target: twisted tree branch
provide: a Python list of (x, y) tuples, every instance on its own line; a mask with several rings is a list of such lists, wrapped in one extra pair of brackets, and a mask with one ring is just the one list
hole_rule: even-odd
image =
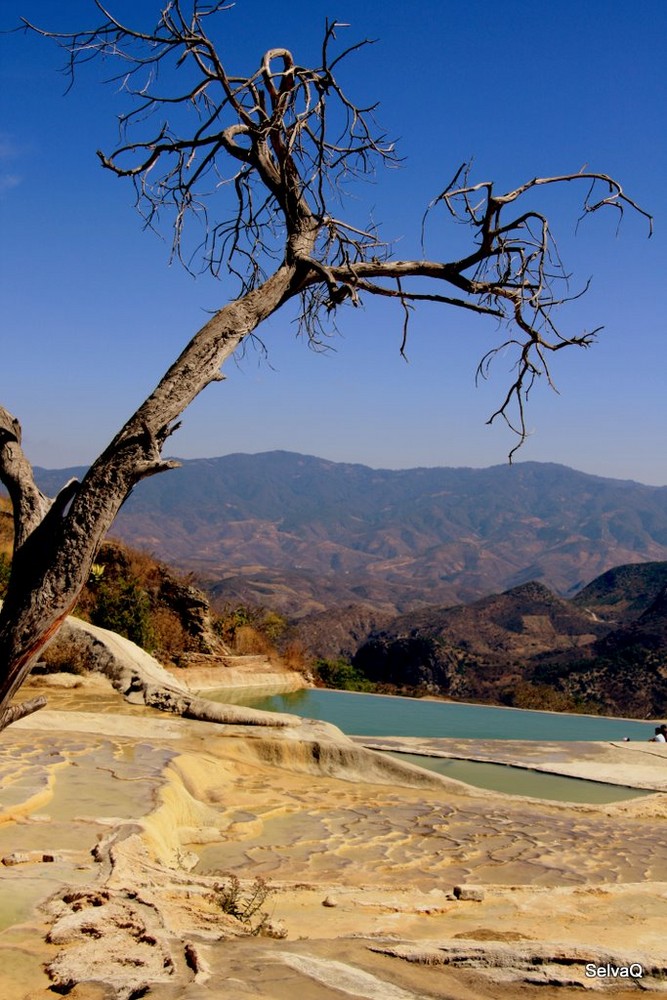
[(497, 195), (491, 182), (472, 183), (465, 163), (431, 204), (422, 226), (422, 240), (437, 208), (444, 208), (446, 219), (465, 224), (472, 234), (469, 252), (453, 260), (396, 260), (374, 223), (344, 218), (348, 183), (401, 161), (374, 119), (375, 106), (354, 103), (336, 76), (342, 60), (363, 50), (369, 40), (359, 41), (333, 56), (340, 24), (327, 22), (319, 67), (302, 67), (287, 48), (269, 49), (247, 76), (229, 74), (212, 32), (227, 4), (213, 0), (169, 0), (152, 30), (140, 30), (120, 21), (97, 0), (93, 1), (103, 20), (96, 28), (69, 34), (53, 33), (24, 22), (25, 28), (54, 40), (66, 51), (69, 80), (89, 61), (104, 58), (122, 66), (116, 78), (124, 104), (117, 149), (98, 155), (104, 168), (133, 183), (136, 204), (149, 228), (158, 228), (167, 213), (172, 233), (172, 252), (191, 270), (203, 269), (234, 279), (234, 296), (194, 335), (145, 401), (94, 463), (80, 484), (69, 483), (53, 502), (38, 490), (21, 444), (19, 422), (0, 407), (0, 477), (12, 497), (15, 520), (14, 562), (0, 621), (0, 721), (37, 654), (76, 601), (102, 538), (137, 481), (175, 466), (161, 456), (162, 448), (184, 410), (208, 384), (221, 378), (220, 367), (266, 319), (294, 298), (299, 301), (299, 319), (312, 347), (320, 347), (341, 306), (375, 296), (393, 299), (402, 311), (401, 352), (405, 352), (412, 306), (426, 301), (491, 317), (506, 324), (499, 343), (483, 356), (477, 375), (485, 378), (495, 355), (508, 348), (516, 353), (513, 381), (490, 421), (502, 417), (523, 443), (526, 433), (524, 406), (535, 380), (542, 376), (553, 385), (548, 359), (566, 346), (589, 347), (596, 332), (566, 335), (557, 328), (552, 310), (573, 296), (547, 217), (520, 201), (535, 188), (586, 183), (580, 219), (607, 208), (618, 211), (620, 220), (628, 209), (652, 221), (611, 176), (591, 171), (537, 178)]

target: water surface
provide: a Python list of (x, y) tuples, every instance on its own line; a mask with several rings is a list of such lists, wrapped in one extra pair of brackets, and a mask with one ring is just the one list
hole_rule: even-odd
[(426, 756), (414, 754), (382, 751), (398, 760), (408, 762), (477, 787), (500, 792), (563, 802), (604, 804), (652, 794), (650, 791), (534, 771), (513, 766)]
[(646, 741), (653, 735), (654, 725), (640, 721), (571, 714), (539, 712), (515, 709), (345, 692), (323, 689), (310, 689), (264, 697), (247, 690), (234, 693), (227, 689), (205, 692), (206, 697), (269, 711), (285, 712), (332, 723), (348, 735), (429, 737), (561, 741), (620, 741), (626, 736), (633, 740)]

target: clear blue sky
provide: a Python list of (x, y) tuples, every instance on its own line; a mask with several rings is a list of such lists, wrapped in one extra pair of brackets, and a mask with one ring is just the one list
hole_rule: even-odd
[[(532, 394), (528, 422), (533, 433), (517, 459), (558, 462), (595, 474), (667, 485), (666, 197), (667, 159), (667, 4), (662, 0), (561, 0), (557, 3), (447, 0), (349, 2), (240, 0), (221, 20), (221, 47), (239, 73), (253, 70), (267, 47), (287, 45), (301, 64), (317, 59), (325, 15), (350, 23), (345, 39), (378, 38), (345, 70), (349, 89), (361, 102), (381, 101), (377, 117), (398, 142), (404, 166), (360, 187), (354, 196), (367, 202), (402, 256), (417, 254), (421, 213), (465, 158), (475, 157), (474, 175), (510, 188), (533, 176), (578, 171), (584, 164), (617, 177), (630, 195), (655, 215), (655, 235), (649, 241), (643, 220), (627, 216), (617, 236), (615, 217), (589, 219), (574, 238), (579, 198), (571, 187), (549, 205), (563, 255), (575, 274), (575, 287), (593, 275), (590, 294), (561, 311), (560, 324), (568, 334), (605, 324), (598, 344), (588, 352), (561, 352), (553, 369), (560, 395), (541, 385)], [(94, 150), (113, 148), (119, 99), (91, 68), (66, 95), (62, 52), (37, 36), (0, 35), (1, 69), (0, 181), (2, 293), (0, 401), (23, 422), (25, 450), (36, 464), (53, 467), (90, 462), (149, 391), (192, 333), (228, 298), (229, 286), (206, 278), (195, 280), (168, 262), (168, 246), (142, 229), (129, 186), (100, 167)], [(513, 442), (505, 428), (484, 426), (507, 385), (507, 364), (497, 362), (491, 382), (474, 389), (475, 363), (499, 336), (494, 321), (426, 307), (415, 314), (406, 363), (400, 357), (401, 316), (375, 302), (339, 317), (342, 336), (329, 354), (315, 354), (296, 338), (291, 314), (274, 319), (263, 331), (270, 363), (252, 352), (192, 406), (168, 450), (185, 458), (281, 448), (376, 466), (457, 465), (484, 466), (503, 462)], [(90, 0), (19, 0), (2, 6), (1, 28), (11, 27), (20, 14), (54, 31), (92, 25), (99, 19)], [(154, 0), (109, 0), (110, 9), (123, 19), (159, 10)]]

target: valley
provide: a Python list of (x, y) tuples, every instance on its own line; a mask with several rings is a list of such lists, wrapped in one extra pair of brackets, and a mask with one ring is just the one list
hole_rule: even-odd
[[(520, 707), (650, 717), (663, 714), (667, 698), (667, 488), (590, 476), (562, 466), (527, 462), (484, 469), (378, 470), (284, 452), (184, 461), (180, 469), (142, 484), (129, 499), (113, 528), (118, 538), (194, 575), (216, 611), (244, 606), (267, 609), (290, 623), (281, 643), (297, 644), (310, 662), (346, 660), (370, 682), (387, 691), (429, 694)], [(39, 484), (50, 493), (77, 470), (38, 471)]]
[[(421, 468), (393, 471), (335, 462), (284, 451), (183, 461), (180, 468), (141, 483), (123, 507), (112, 530), (115, 536), (184, 570), (194, 570), (218, 600), (264, 604), (292, 617), (347, 604), (362, 603), (393, 614), (427, 605), (449, 606), (466, 603), (534, 580), (567, 597), (610, 568), (628, 563), (667, 560), (667, 488), (592, 476), (558, 465), (527, 462), (482, 469)], [(37, 483), (51, 496), (70, 476), (79, 476), (86, 470), (36, 470)]]

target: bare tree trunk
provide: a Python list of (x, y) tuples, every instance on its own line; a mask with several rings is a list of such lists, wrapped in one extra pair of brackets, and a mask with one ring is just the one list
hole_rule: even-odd
[[(510, 328), (481, 360), (477, 374), (484, 378), (496, 353), (515, 351), (513, 382), (489, 422), (501, 417), (518, 434), (518, 448), (527, 435), (523, 408), (532, 384), (541, 376), (551, 383), (548, 356), (568, 346), (589, 347), (595, 332), (566, 337), (554, 325), (553, 308), (570, 298), (569, 274), (561, 263), (547, 217), (518, 203), (537, 187), (585, 184), (584, 215), (612, 206), (621, 216), (628, 207), (651, 220), (612, 177), (594, 171), (535, 178), (499, 196), (492, 182), (471, 183), (465, 163), (431, 205), (470, 227), (473, 237), (469, 253), (453, 261), (395, 260), (371, 220), (366, 228), (337, 216), (348, 180), (373, 176), (376, 165), (397, 165), (394, 147), (377, 128), (372, 107), (359, 107), (344, 94), (334, 72), (341, 60), (367, 44), (353, 44), (332, 60), (329, 51), (340, 25), (327, 21), (320, 68), (300, 66), (286, 48), (269, 49), (256, 70), (245, 77), (230, 76), (205, 24), (226, 10), (225, 4), (193, 2), (187, 25), (178, 4), (166, 4), (152, 33), (122, 24), (97, 5), (105, 20), (95, 28), (72, 34), (50, 33), (24, 22), (29, 29), (56, 40), (68, 54), (70, 72), (96, 56), (122, 60), (123, 89), (133, 109), (121, 116), (121, 143), (111, 155), (98, 154), (104, 167), (134, 183), (137, 205), (150, 223), (165, 205), (175, 210), (173, 249), (181, 260), (183, 223), (193, 212), (201, 222), (204, 191), (230, 192), (232, 208), (211, 216), (200, 248), (206, 268), (216, 276), (227, 271), (240, 280), (241, 296), (219, 311), (195, 336), (149, 396), (79, 483), (69, 483), (53, 501), (39, 491), (22, 448), (19, 422), (0, 406), (0, 478), (12, 496), (15, 524), (14, 557), (7, 595), (0, 617), (0, 730), (29, 707), (7, 707), (40, 651), (75, 604), (101, 542), (130, 491), (143, 478), (173, 467), (160, 453), (184, 409), (210, 383), (221, 378), (220, 366), (248, 334), (293, 296), (300, 296), (300, 324), (312, 343), (320, 343), (322, 316), (347, 301), (357, 304), (361, 295), (392, 298), (403, 311), (403, 352), (412, 304), (427, 301), (505, 320)], [(176, 136), (166, 122), (175, 112), (184, 134)], [(282, 256), (283, 264), (264, 282), (262, 276)], [(184, 74), (177, 72), (185, 61), (192, 72)]]
[(74, 607), (88, 576), (99, 546), (130, 491), (141, 479), (178, 466), (178, 462), (162, 460), (161, 447), (176, 427), (174, 423), (191, 401), (210, 383), (221, 379), (220, 367), (250, 332), (294, 294), (296, 269), (284, 264), (260, 287), (220, 310), (195, 336), (152, 393), (89, 470), (80, 485), (74, 481), (66, 485), (53, 501), (36, 488), (31, 468), (21, 448), (20, 425), (7, 411), (0, 408), (0, 475), (12, 498), (15, 523), (15, 543), (11, 575), (0, 618), (0, 730), (31, 709), (9, 704), (30, 671), (39, 653)]

